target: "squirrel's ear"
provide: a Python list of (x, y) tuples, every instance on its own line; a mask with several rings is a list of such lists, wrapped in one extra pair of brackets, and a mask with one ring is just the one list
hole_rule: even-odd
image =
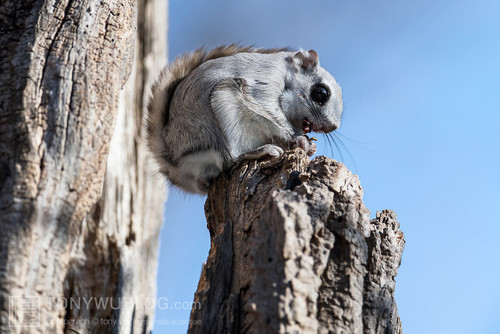
[(307, 51), (300, 51), (296, 53), (293, 57), (289, 57), (288, 60), (293, 63), (299, 66), (303, 69), (305, 70), (312, 69), (317, 66), (319, 62), (318, 58), (318, 54), (314, 50), (311, 50)]

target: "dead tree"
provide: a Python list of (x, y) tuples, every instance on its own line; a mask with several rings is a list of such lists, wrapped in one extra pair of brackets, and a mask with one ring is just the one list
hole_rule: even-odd
[(190, 320), (189, 333), (401, 333), (402, 329), (394, 299), (395, 280), (404, 245), (404, 239), (393, 211), (381, 211), (372, 222), (362, 200), (363, 192), (357, 177), (349, 172), (343, 164), (322, 156), (311, 161), (299, 148), (280, 157), (258, 161), (248, 161), (218, 178), (210, 190), (205, 207), (211, 239), (211, 249), (200, 279)]
[(142, 137), (142, 113), (146, 85), (165, 63), (166, 43), (166, 2), (162, 0), (107, 0), (4, 0), (0, 6), (0, 303), (0, 333), (32, 333), (142, 333), (151, 331), (154, 305), (157, 258), (157, 245), (163, 198), (161, 184), (152, 173)]

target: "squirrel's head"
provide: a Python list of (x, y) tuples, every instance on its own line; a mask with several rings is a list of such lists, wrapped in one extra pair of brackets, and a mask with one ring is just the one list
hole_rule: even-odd
[(323, 132), (328, 133), (335, 130), (340, 126), (341, 116), (343, 109), (341, 90), (339, 86), (331, 74), (319, 66), (319, 61), (317, 53), (313, 50), (308, 51), (301, 51), (286, 57), (287, 72), (280, 101), (281, 108), (296, 131), (302, 134), (310, 132)]

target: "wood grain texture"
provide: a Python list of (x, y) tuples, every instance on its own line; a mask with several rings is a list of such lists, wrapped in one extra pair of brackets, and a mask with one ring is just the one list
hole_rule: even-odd
[(311, 161), (302, 150), (296, 149), (280, 157), (246, 162), (219, 177), (211, 188), (205, 207), (211, 238), (211, 249), (200, 279), (191, 316), (189, 333), (225, 333), (229, 332), (264, 333), (401, 333), (401, 327), (394, 298), (395, 279), (405, 241), (393, 212), (385, 211), (377, 214), (377, 218), (370, 222), (369, 213), (362, 201), (363, 192), (357, 176), (350, 173), (343, 164), (324, 157), (318, 157)]
[[(32, 332), (57, 333), (76, 331), (80, 333), (121, 332), (141, 332), (150, 330), (154, 309), (143, 308), (144, 301), (155, 294), (157, 243), (163, 195), (143, 147), (142, 138), (142, 108), (145, 90), (151, 71), (156, 72), (165, 62), (166, 9), (163, 1), (139, 1), (53, 0), (15, 1), (5, 0), (0, 6), (0, 92), (0, 245), (0, 333)], [(24, 307), (28, 296), (38, 303), (31, 314)], [(108, 306), (87, 303), (91, 297), (95, 299), (107, 297)], [(33, 320), (38, 326), (27, 326)]]

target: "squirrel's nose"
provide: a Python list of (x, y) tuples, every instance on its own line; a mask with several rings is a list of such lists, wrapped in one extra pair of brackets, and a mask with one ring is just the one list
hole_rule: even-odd
[(325, 132), (331, 132), (337, 129), (339, 127), (335, 124), (333, 124), (331, 125), (326, 127), (326, 128)]
[(339, 125), (335, 124), (314, 124), (313, 129), (314, 132), (321, 132), (328, 133), (333, 131), (337, 129)]

